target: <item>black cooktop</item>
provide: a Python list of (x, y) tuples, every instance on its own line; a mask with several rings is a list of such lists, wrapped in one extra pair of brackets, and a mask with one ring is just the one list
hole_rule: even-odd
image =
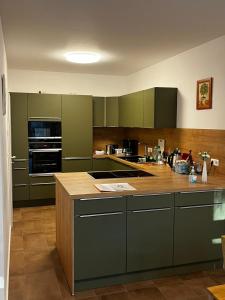
[(114, 171), (91, 171), (87, 173), (93, 177), (93, 178), (98, 179), (117, 178), (122, 178), (141, 177), (145, 177), (154, 176), (153, 174), (140, 170), (118, 170)]

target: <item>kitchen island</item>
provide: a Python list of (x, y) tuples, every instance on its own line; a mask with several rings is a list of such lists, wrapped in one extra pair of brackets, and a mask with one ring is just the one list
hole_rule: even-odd
[[(131, 163), (114, 156), (106, 156), (111, 159), (126, 164), (130, 167), (141, 169), (156, 175), (149, 177), (106, 179), (95, 179), (85, 172), (73, 173), (61, 173), (55, 174), (56, 182), (56, 238), (57, 248), (71, 292), (133, 281), (143, 280), (156, 277), (217, 267), (221, 265), (222, 254), (220, 236), (225, 233), (225, 182), (224, 177), (210, 176), (207, 184), (202, 184), (199, 177), (197, 183), (193, 184), (188, 182), (188, 176), (174, 173), (168, 166), (163, 165), (141, 164)], [(95, 187), (95, 183), (114, 183), (127, 182), (136, 190), (119, 192), (101, 192)]]

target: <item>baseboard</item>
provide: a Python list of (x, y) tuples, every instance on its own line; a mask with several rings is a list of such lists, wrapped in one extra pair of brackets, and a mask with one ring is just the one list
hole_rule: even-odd
[(9, 230), (8, 248), (7, 266), (7, 273), (5, 277), (5, 289), (6, 287), (5, 294), (5, 300), (8, 300), (8, 296), (9, 284), (9, 275), (10, 259), (10, 253), (11, 239), (11, 235), (12, 225), (10, 225)]

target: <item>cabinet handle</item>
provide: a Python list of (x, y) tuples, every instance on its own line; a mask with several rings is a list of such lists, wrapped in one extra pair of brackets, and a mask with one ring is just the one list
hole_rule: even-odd
[(82, 198), (78, 200), (82, 201), (86, 201), (97, 200), (112, 199), (117, 198), (122, 198), (122, 196), (118, 196), (114, 197), (105, 197), (99, 198), (101, 197), (91, 198)]
[(38, 173), (34, 174), (29, 174), (30, 177), (50, 177), (54, 176), (54, 173)]
[(93, 158), (91, 157), (65, 157), (61, 159), (65, 160), (88, 160)]
[(139, 195), (134, 195), (134, 197), (138, 197), (153, 196), (166, 195), (170, 195), (173, 193), (156, 193), (152, 194), (145, 194), (141, 195), (137, 194)]
[(28, 160), (26, 159), (18, 159), (14, 158), (13, 161), (16, 162), (26, 162)]
[(188, 209), (197, 208), (210, 207), (214, 207), (216, 205), (222, 205), (222, 203), (214, 203), (216, 204), (201, 205), (195, 205), (189, 206), (177, 207), (180, 209)]
[(49, 182), (47, 183), (32, 183), (31, 186), (37, 186), (50, 185), (55, 185), (55, 182)]
[(190, 192), (180, 192), (180, 194), (188, 194), (199, 193), (203, 193), (212, 192), (212, 190), (209, 190), (205, 191), (196, 191), (192, 192), (194, 191)]
[(16, 168), (13, 168), (13, 170), (27, 170), (27, 168), (23, 167), (20, 168), (20, 167)]
[(122, 212), (116, 212), (114, 213), (102, 213), (96, 214), (82, 215), (78, 215), (78, 217), (83, 218), (97, 217), (104, 216), (118, 215), (122, 215), (124, 213)]
[(27, 184), (14, 184), (14, 187), (23, 187), (27, 186)]
[(59, 121), (57, 120), (61, 120), (61, 118), (57, 117), (29, 117), (29, 120), (33, 120), (37, 119), (38, 120), (42, 119), (47, 120), (54, 120), (52, 121), (56, 120)]
[(170, 208), (160, 208), (156, 209), (153, 209), (139, 210), (128, 211), (128, 212), (133, 213), (141, 213), (148, 212), (163, 211), (167, 211), (172, 209)]

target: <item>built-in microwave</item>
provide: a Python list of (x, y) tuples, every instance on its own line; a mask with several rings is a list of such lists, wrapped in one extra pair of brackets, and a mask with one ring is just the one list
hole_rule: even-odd
[(29, 121), (28, 122), (28, 133), (29, 139), (34, 138), (61, 138), (61, 123), (60, 121), (50, 120), (31, 120)]

